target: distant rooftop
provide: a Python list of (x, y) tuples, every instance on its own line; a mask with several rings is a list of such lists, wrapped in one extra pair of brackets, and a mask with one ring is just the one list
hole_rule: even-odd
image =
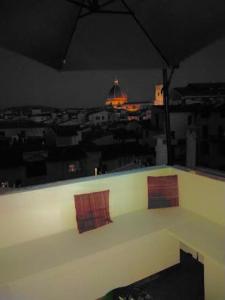
[(79, 126), (69, 125), (65, 125), (63, 126), (54, 126), (53, 129), (58, 136), (71, 136), (76, 135), (79, 128)]
[(193, 83), (189, 84), (185, 87), (180, 87), (173, 89), (177, 92), (182, 96), (184, 97), (189, 96), (197, 96), (195, 97), (202, 96), (225, 96), (225, 83), (219, 82), (217, 83)]
[(0, 121), (0, 129), (13, 128), (35, 128), (46, 127), (46, 125), (42, 123), (38, 123), (31, 120), (23, 119), (19, 119), (21, 120), (4, 120)]
[[(217, 105), (209, 103), (205, 104), (195, 103), (194, 104), (184, 105), (180, 104), (170, 105), (169, 108), (170, 112), (209, 112), (207, 111), (214, 112), (219, 112), (223, 113), (225, 110), (225, 106), (224, 102), (223, 104), (220, 103)], [(154, 106), (153, 109), (158, 109), (164, 111), (164, 105), (157, 105), (159, 106)]]

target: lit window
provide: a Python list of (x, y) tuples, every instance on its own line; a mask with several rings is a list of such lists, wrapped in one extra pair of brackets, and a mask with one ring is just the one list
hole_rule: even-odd
[(68, 172), (70, 173), (74, 173), (76, 170), (76, 168), (75, 164), (69, 164), (68, 167)]

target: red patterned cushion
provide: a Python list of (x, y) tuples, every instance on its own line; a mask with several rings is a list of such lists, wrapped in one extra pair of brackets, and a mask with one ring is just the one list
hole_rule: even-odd
[(74, 199), (76, 211), (76, 217), (77, 221), (78, 229), (80, 233), (94, 229), (112, 222), (110, 217), (109, 210), (109, 190), (105, 190), (107, 191), (102, 191), (90, 193), (75, 195)]
[(148, 176), (148, 208), (159, 208), (166, 207), (179, 206), (178, 184), (178, 179), (177, 175), (170, 175), (168, 176), (157, 176), (159, 177)]

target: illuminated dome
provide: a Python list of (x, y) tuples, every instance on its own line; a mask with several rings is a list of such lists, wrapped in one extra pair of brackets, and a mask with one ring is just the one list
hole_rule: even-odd
[(105, 104), (107, 105), (111, 105), (115, 108), (119, 107), (124, 104), (127, 103), (127, 98), (128, 100), (127, 94), (121, 89), (119, 85), (119, 81), (116, 79), (115, 81), (114, 79), (114, 84), (112, 88), (110, 90)]

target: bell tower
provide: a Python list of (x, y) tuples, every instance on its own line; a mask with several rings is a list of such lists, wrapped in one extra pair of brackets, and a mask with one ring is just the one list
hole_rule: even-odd
[(155, 94), (154, 105), (162, 105), (164, 104), (163, 95), (163, 84), (157, 84), (155, 87)]

